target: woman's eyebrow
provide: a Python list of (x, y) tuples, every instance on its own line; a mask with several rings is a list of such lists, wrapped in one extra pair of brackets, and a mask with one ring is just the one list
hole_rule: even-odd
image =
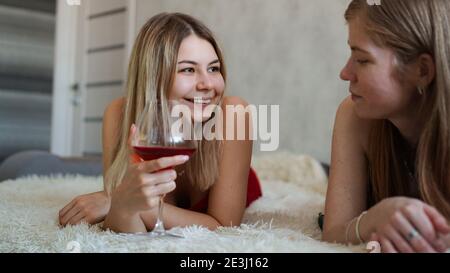
[(347, 41), (347, 43), (350, 47), (351, 51), (360, 51), (360, 52), (369, 54), (371, 53), (367, 51), (358, 46), (354, 45), (352, 45), (350, 41)]
[(213, 61), (208, 64), (210, 65), (214, 64), (219, 63), (219, 60), (217, 59)]
[[(188, 60), (183, 60), (177, 63), (180, 64), (185, 63), (187, 64), (198, 65), (198, 63), (194, 61)], [(216, 63), (219, 63), (219, 60), (217, 59), (213, 61), (208, 64), (208, 66)]]
[(359, 51), (363, 53), (370, 54), (369, 52), (359, 47), (355, 46), (351, 46), (351, 50), (354, 51)]
[(197, 63), (193, 61), (185, 60), (178, 62), (178, 64), (186, 63), (187, 64), (197, 65)]

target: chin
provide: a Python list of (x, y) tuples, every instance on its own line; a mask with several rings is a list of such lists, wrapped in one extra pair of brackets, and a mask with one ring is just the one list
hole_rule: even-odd
[(191, 116), (192, 121), (198, 123), (200, 123), (208, 121), (210, 118), (211, 120), (212, 115), (208, 115), (196, 116), (193, 114)]
[(357, 116), (362, 119), (375, 119), (373, 120), (380, 119), (385, 119), (386, 117), (386, 115), (381, 114), (374, 111), (373, 108), (369, 107), (359, 106), (355, 105), (354, 109)]

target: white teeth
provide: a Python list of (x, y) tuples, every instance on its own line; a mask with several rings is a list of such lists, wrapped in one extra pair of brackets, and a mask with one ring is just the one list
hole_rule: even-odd
[(197, 104), (207, 104), (211, 103), (211, 99), (205, 99), (201, 97), (195, 97), (194, 99), (194, 103)]

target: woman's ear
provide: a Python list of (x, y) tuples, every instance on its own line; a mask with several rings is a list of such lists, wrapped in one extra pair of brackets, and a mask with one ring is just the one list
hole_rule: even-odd
[(417, 68), (418, 84), (419, 86), (424, 88), (430, 85), (435, 78), (436, 69), (434, 60), (432, 56), (430, 54), (424, 53), (419, 56), (417, 63)]

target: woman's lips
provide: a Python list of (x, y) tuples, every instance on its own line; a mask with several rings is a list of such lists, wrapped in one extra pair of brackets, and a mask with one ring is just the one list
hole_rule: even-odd
[(193, 98), (186, 98), (184, 99), (192, 103), (199, 104), (210, 104), (212, 100), (211, 98), (206, 98), (197, 97)]
[(351, 99), (354, 101), (363, 98), (361, 96), (357, 95), (351, 91), (350, 90), (351, 95)]
[(189, 107), (194, 108), (196, 105), (197, 107), (199, 106), (203, 109), (209, 105), (213, 102), (213, 99), (205, 99), (201, 98), (197, 99), (198, 98), (192, 99), (188, 98), (184, 98), (184, 100)]

